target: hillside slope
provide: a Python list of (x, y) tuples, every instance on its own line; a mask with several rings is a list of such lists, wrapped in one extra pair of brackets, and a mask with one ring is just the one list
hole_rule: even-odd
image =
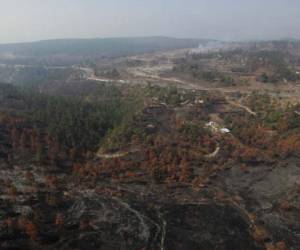
[(85, 56), (89, 55), (116, 56), (126, 55), (170, 49), (190, 48), (198, 46), (202, 42), (207, 42), (207, 40), (189, 39), (180, 39), (164, 37), (140, 37), (138, 38), (107, 38), (85, 39), (70, 39), (48, 40), (29, 43), (9, 44), (0, 45), (0, 53), (11, 53), (15, 55), (30, 56), (48, 56), (60, 54), (69, 55), (78, 55)]

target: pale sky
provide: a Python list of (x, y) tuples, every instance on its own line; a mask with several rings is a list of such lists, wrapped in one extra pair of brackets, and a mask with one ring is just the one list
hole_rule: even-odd
[(126, 37), (135, 36), (166, 36), (192, 38), (211, 38), (227, 40), (264, 39), (296, 38), (300, 39), (300, 0), (0, 0), (0, 43), (31, 41), (47, 39), (64, 38)]

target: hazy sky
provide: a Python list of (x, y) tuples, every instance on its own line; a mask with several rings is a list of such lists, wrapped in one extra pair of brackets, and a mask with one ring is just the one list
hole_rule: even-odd
[(159, 35), (179, 37), (212, 38), (231, 40), (258, 39), (274, 39), (290, 37), (300, 38), (300, 0), (0, 0), (0, 43), (27, 41), (57, 38), (106, 37), (131, 36), (144, 36)]

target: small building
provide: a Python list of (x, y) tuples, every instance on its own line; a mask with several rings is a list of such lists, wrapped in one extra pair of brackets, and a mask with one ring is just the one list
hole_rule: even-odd
[(220, 132), (224, 134), (229, 133), (230, 133), (230, 130), (227, 128), (222, 128), (221, 127)]
[(224, 134), (230, 133), (230, 130), (228, 128), (222, 127), (217, 123), (213, 121), (209, 121), (211, 122), (206, 123), (206, 127), (207, 127), (214, 133), (219, 133), (217, 132)]

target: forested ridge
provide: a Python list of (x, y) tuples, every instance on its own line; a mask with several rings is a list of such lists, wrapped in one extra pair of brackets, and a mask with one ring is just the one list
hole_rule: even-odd
[[(35, 90), (26, 88), (19, 88), (12, 85), (4, 84), (0, 84), (0, 92), (1, 116), (12, 132), (12, 145), (19, 145), (21, 140), (26, 140), (22, 143), (29, 144), (36, 140), (46, 144), (35, 153), (40, 154), (47, 149), (49, 151), (53, 150), (54, 157), (59, 158), (66, 158), (72, 152), (76, 152), (78, 156), (82, 156), (88, 152), (95, 152), (99, 146), (106, 133), (121, 123), (123, 119), (127, 119), (133, 115), (137, 107), (136, 100), (121, 97), (122, 93), (117, 91), (112, 87), (104, 86), (99, 93), (99, 97), (95, 92), (90, 98), (87, 96), (70, 96), (41, 94)], [(31, 139), (30, 143), (27, 142), (30, 137)]]

